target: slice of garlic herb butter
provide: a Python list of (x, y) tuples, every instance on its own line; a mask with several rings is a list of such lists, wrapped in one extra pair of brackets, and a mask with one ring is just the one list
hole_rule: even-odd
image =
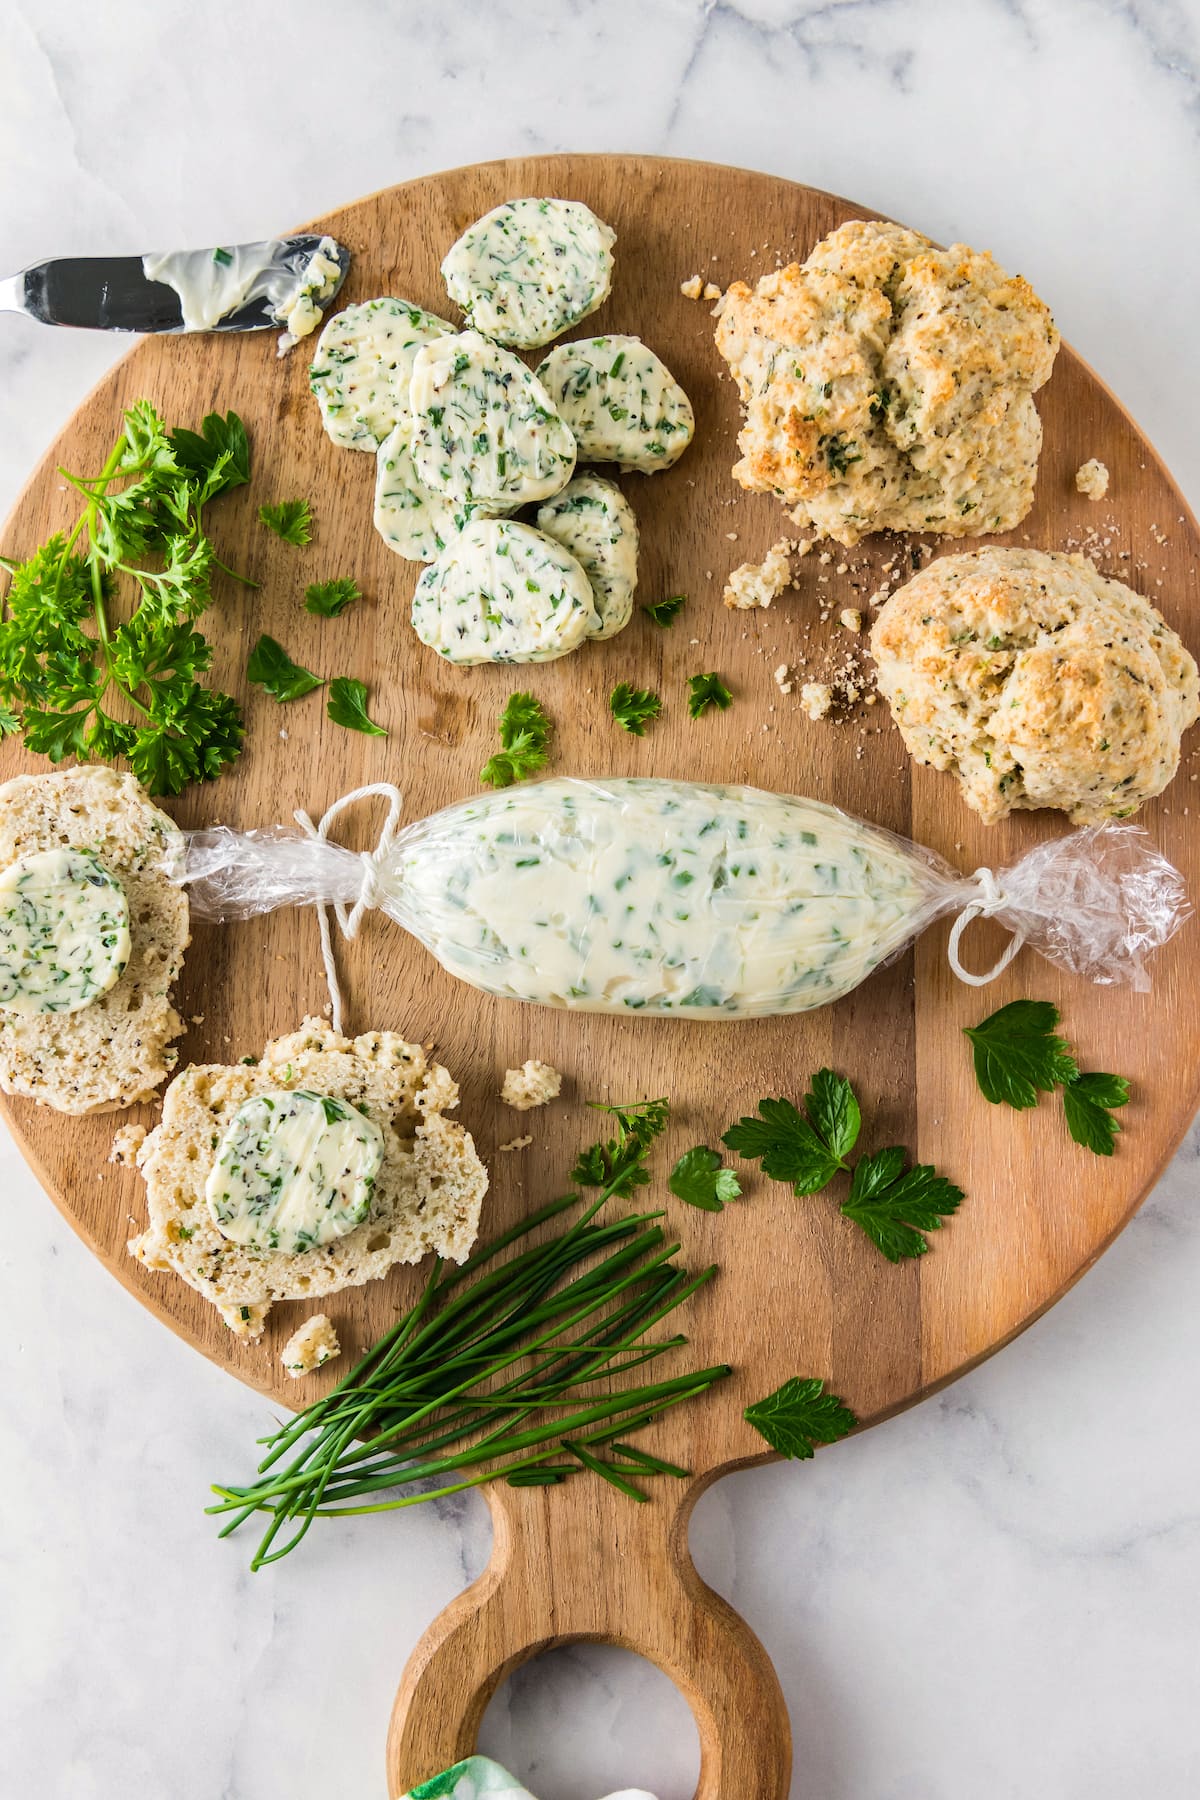
[(128, 963), (131, 946), (127, 898), (120, 883), (92, 854), (60, 847), (29, 854), (0, 872), (0, 1009), (28, 1015), (73, 1013), (85, 1008), (114, 986)]
[(538, 529), (564, 547), (580, 564), (590, 580), (599, 620), (594, 636), (607, 639), (626, 627), (632, 615), (636, 585), (639, 536), (637, 522), (631, 506), (613, 481), (586, 471), (574, 477), (567, 487), (540, 507), (537, 516)]
[(378, 1124), (344, 1100), (300, 1089), (259, 1094), (241, 1104), (219, 1141), (204, 1191), (215, 1226), (226, 1239), (260, 1251), (297, 1255), (329, 1243), (357, 1228), (368, 1216), (373, 1188), (383, 1160), (383, 1136)]
[(410, 385), (414, 359), (422, 346), (455, 330), (452, 324), (402, 298), (382, 297), (347, 307), (329, 320), (319, 337), (310, 370), (310, 386), (319, 406), (325, 430), (335, 444), (374, 453), (395, 425), (408, 416)]
[(636, 337), (622, 335), (577, 340), (556, 347), (540, 364), (536, 374), (576, 438), (580, 457), (590, 461), (617, 463), (623, 470), (652, 473), (670, 466), (684, 453), (694, 434), (694, 412), (686, 394), (658, 356)]
[(378, 450), (373, 523), (389, 549), (409, 560), (432, 563), (473, 516), (496, 516), (513, 509), (494, 505), (486, 507), (474, 502), (453, 502), (426, 489), (415, 472), (411, 454), (411, 424), (403, 422), (395, 427)]
[(543, 499), (563, 488), (575, 469), (576, 449), (573, 436), (553, 407), (542, 385), (519, 358), (473, 331), (441, 338), (418, 351), (413, 368), (411, 395), (413, 421), (412, 462), (423, 487), (453, 501), (516, 506)]
[(591, 585), (581, 565), (561, 545), (521, 522), (473, 518), (420, 578), (413, 598), (412, 621), (419, 638), (449, 661), (460, 664), (541, 662), (563, 656), (596, 632), (599, 622)]
[(556, 199), (521, 198), (501, 204), (468, 228), (445, 256), (441, 268), (450, 296), (462, 309), (474, 329), (510, 348), (535, 348), (546, 344), (597, 309), (608, 295), (612, 283), (614, 231), (580, 202)]

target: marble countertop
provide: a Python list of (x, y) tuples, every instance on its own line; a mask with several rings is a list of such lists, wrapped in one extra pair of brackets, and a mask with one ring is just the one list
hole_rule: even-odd
[[(1156, 443), (1194, 504), (1200, 501), (1196, 296), (1200, 289), (1200, 14), (1184, 0), (677, 0), (447, 0), (438, 8), (293, 0), (288, 8), (134, 0), (106, 11), (74, 0), (15, 0), (1, 11), (0, 203), (7, 269), (47, 256), (254, 238), (390, 182), (470, 159), (565, 149), (650, 151), (744, 163), (841, 192), (943, 239), (986, 245), (1049, 298), (1065, 336), (1100, 369)], [(809, 1800), (1191, 1799), (1200, 1789), (1197, 1718), (1200, 1445), (1194, 1393), (1200, 1366), (1200, 1136), (1193, 1134), (1140, 1215), (1093, 1272), (1021, 1340), (935, 1400), (799, 1467), (778, 1465), (725, 1479), (700, 1502), (691, 1537), (700, 1571), (745, 1614), (775, 1660), (793, 1716), (797, 1795)], [(88, 1255), (5, 1140), (0, 1141), (0, 1380), (0, 1620), (0, 1787), (50, 1800), (324, 1800), (384, 1795), (383, 1738), (401, 1666), (425, 1624), (487, 1560), (488, 1514), (478, 1499), (317, 1536), (303, 1563), (252, 1577), (199, 1511), (208, 1482), (263, 1428), (264, 1403), (165, 1333)], [(623, 1784), (686, 1800), (699, 1761), (691, 1716), (667, 1680), (617, 1652), (559, 1652), (512, 1681), (492, 1705), (482, 1740), (545, 1800), (586, 1800)], [(30, 466), (121, 344), (0, 317), (0, 502), (6, 509)]]

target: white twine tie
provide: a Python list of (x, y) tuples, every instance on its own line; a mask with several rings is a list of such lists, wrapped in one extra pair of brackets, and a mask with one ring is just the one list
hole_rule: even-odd
[[(360, 854), (362, 880), (358, 895), (351, 907), (340, 901), (332, 902), (333, 912), (343, 936), (350, 941), (356, 937), (365, 913), (378, 905), (381, 867), (393, 841), (402, 814), (403, 796), (393, 784), (379, 782), (359, 787), (334, 801), (316, 825), (304, 809), (296, 809), (294, 819), (314, 841), (328, 841), (330, 828), (342, 812), (361, 800), (378, 796), (388, 799), (388, 812), (374, 849)], [(318, 901), (317, 908), (323, 965), (331, 1003), (331, 1020), (334, 1030), (340, 1034), (342, 1030), (342, 1000), (333, 948), (328, 905)]]
[(964, 968), (959, 955), (960, 942), (967, 927), (977, 918), (991, 916), (1004, 910), (1009, 903), (993, 871), (985, 867), (975, 870), (973, 878), (978, 888), (979, 898), (967, 906), (956, 918), (950, 933), (947, 952), (951, 968), (960, 981), (979, 988), (994, 981), (1009, 965), (1025, 943), (1025, 932), (1014, 928), (1009, 942), (992, 968), (985, 973), (975, 974)]

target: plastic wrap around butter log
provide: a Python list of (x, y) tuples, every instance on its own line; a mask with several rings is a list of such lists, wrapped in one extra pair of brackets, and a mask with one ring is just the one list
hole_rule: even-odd
[(1098, 981), (1148, 986), (1145, 956), (1174, 933), (1189, 911), (1180, 876), (1137, 827), (1095, 826), (1050, 840), (1007, 869), (965, 877), (927, 850), (815, 801), (748, 788), (648, 779), (587, 780), (559, 778), (481, 796), (404, 827), (373, 859), (288, 827), (242, 834), (222, 826), (189, 836), (186, 870), (193, 916), (229, 919), (290, 905), (367, 900), (424, 943), (446, 970), (486, 993), (580, 1010), (731, 1019), (805, 1011), (839, 999), (900, 951), (939, 914), (991, 915), (1055, 963)]

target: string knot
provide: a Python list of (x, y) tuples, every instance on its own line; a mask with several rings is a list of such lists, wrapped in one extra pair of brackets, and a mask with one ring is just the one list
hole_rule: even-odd
[(977, 918), (993, 916), (1004, 911), (1009, 904), (1009, 900), (993, 870), (983, 867), (976, 870), (972, 878), (976, 888), (976, 896), (955, 919), (949, 938), (947, 953), (950, 966), (960, 981), (972, 986), (981, 987), (996, 979), (1011, 963), (1025, 942), (1025, 932), (1020, 929), (1014, 929), (1005, 948), (991, 969), (983, 974), (972, 973), (963, 966), (959, 953), (960, 942), (967, 927)]
[[(362, 786), (339, 798), (329, 807), (316, 825), (304, 809), (296, 809), (295, 820), (312, 840), (321, 842), (328, 841), (331, 827), (342, 812), (361, 800), (378, 796), (388, 800), (388, 810), (374, 849), (360, 853), (361, 885), (352, 907), (341, 901), (332, 902), (333, 912), (343, 936), (348, 940), (356, 938), (365, 913), (378, 906), (381, 889), (381, 875), (402, 814), (403, 796), (393, 784), (379, 782)], [(342, 1000), (333, 948), (328, 906), (321, 901), (317, 906), (323, 965), (331, 1002), (331, 1021), (335, 1031), (342, 1032)]]

